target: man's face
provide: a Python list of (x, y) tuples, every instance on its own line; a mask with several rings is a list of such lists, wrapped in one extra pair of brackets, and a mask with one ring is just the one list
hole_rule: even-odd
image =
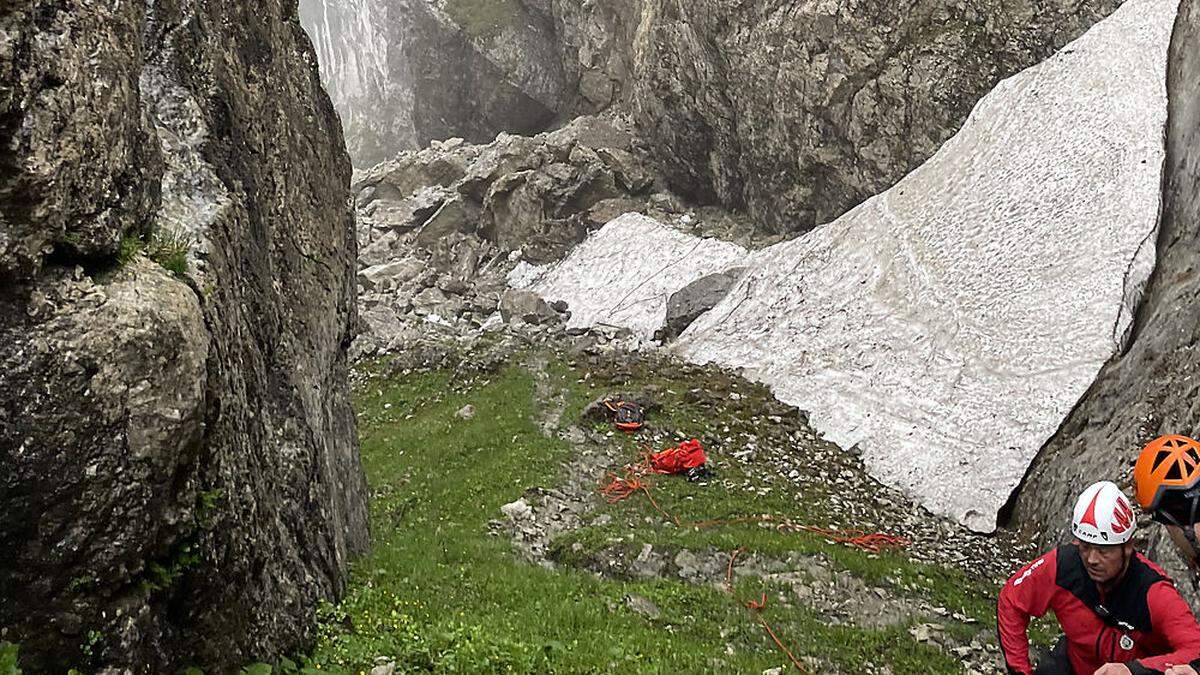
[(1109, 583), (1116, 580), (1124, 570), (1125, 562), (1132, 553), (1132, 543), (1112, 545), (1097, 545), (1077, 540), (1075, 543), (1078, 548), (1088, 576), (1095, 582), (1099, 584)]

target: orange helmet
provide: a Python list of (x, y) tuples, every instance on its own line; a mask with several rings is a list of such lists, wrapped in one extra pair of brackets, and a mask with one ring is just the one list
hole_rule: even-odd
[(1174, 435), (1164, 435), (1148, 443), (1141, 452), (1134, 467), (1136, 498), (1140, 506), (1150, 513), (1162, 506), (1163, 496), (1169, 492), (1190, 490), (1200, 484), (1200, 443), (1186, 436)]

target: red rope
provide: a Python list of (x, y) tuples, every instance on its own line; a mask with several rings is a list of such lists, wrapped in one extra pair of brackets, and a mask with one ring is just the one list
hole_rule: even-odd
[(782, 532), (801, 531), (815, 534), (829, 539), (837, 543), (853, 546), (872, 553), (879, 553), (885, 550), (897, 550), (907, 548), (911, 543), (908, 539), (900, 536), (883, 533), (867, 533), (861, 530), (847, 530), (843, 531), (820, 528), (813, 526), (790, 523), (781, 523), (778, 529)]
[(738, 555), (744, 551), (744, 548), (738, 547), (731, 555), (727, 570), (726, 583), (726, 588), (729, 593), (733, 594), (732, 577), (732, 572), (735, 561)]
[(606, 474), (609, 479), (608, 483), (603, 485), (600, 490), (610, 504), (618, 502), (643, 489), (645, 485), (638, 474), (626, 467), (624, 477), (611, 473)]
[(664, 511), (656, 502), (650, 492), (648, 485), (643, 484), (642, 489), (645, 493), (653, 507), (661, 514), (665, 517), (671, 520), (679, 527), (681, 523), (677, 517)]
[[(853, 546), (872, 553), (905, 548), (912, 543), (904, 537), (882, 533), (867, 533), (861, 530), (835, 530), (793, 523), (785, 520), (776, 525), (779, 532), (805, 532), (821, 536), (841, 544)], [(679, 519), (661, 508), (651, 494), (650, 485), (642, 479), (644, 475), (656, 473), (649, 461), (650, 450), (646, 448), (639, 461), (624, 468), (624, 477), (608, 472), (609, 481), (600, 490), (611, 504), (622, 500), (637, 492), (644, 492), (653, 507), (662, 515), (677, 525), (681, 524)], [(761, 613), (767, 603), (767, 596), (763, 592), (760, 599), (744, 601), (744, 606), (755, 615), (759, 623), (778, 648), (786, 655), (793, 666), (801, 673), (810, 673), (780, 639)], [(690, 526), (700, 529), (721, 525), (774, 522), (777, 518), (769, 514), (690, 522)], [(725, 586), (728, 592), (733, 595), (733, 570), (736, 559), (745, 549), (740, 547), (732, 552), (727, 569)]]
[[(809, 672), (779, 638), (769, 624), (761, 614), (767, 603), (767, 595), (763, 592), (759, 601), (750, 600), (743, 603), (746, 608), (754, 613), (758, 621), (777, 646), (789, 659), (792, 664), (798, 671), (805, 673)], [(726, 574), (726, 589), (733, 596), (733, 587), (732, 583), (733, 569), (736, 559), (745, 549), (739, 546), (731, 555)]]
[(794, 667), (800, 672), (805, 673), (809, 672), (781, 641), (764, 618), (759, 614), (757, 617), (759, 622), (777, 646), (789, 659)]

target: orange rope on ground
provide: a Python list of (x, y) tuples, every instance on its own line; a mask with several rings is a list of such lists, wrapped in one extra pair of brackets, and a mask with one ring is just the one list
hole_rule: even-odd
[(778, 647), (789, 659), (794, 667), (800, 672), (805, 673), (809, 672), (781, 641), (774, 632), (771, 627), (761, 615), (758, 615), (757, 618), (759, 622)]
[(661, 514), (665, 517), (671, 520), (678, 526), (680, 526), (680, 522), (677, 517), (664, 511), (657, 503), (651, 494), (648, 486), (643, 483), (642, 489), (648, 498), (653, 507)]
[[(781, 532), (804, 532), (817, 535), (841, 544), (852, 546), (871, 553), (878, 553), (888, 550), (897, 550), (906, 548), (912, 543), (905, 537), (883, 533), (868, 533), (862, 530), (837, 530), (793, 523), (785, 520), (779, 523), (777, 529)], [(667, 512), (658, 505), (650, 491), (650, 485), (642, 478), (647, 474), (656, 472), (650, 467), (647, 459), (643, 456), (643, 461), (626, 467), (624, 477), (608, 472), (609, 482), (600, 489), (610, 503), (616, 503), (639, 491), (644, 492), (655, 509), (678, 526), (683, 524), (677, 517)], [(757, 515), (689, 522), (688, 526), (700, 529), (724, 525), (775, 522), (777, 518), (769, 514)]]
[(610, 504), (618, 502), (643, 489), (645, 484), (637, 473), (627, 468), (624, 477), (611, 473), (606, 474), (610, 481), (601, 487), (600, 492), (605, 495)]
[[(783, 643), (760, 613), (767, 603), (767, 594), (762, 593), (760, 601), (750, 600), (743, 603), (746, 608), (754, 613), (758, 621), (780, 650), (787, 656), (794, 667), (803, 674), (809, 672)], [(738, 556), (746, 549), (739, 547), (731, 555), (727, 569), (726, 582), (726, 587), (729, 593), (733, 595), (732, 577), (734, 564)]]
[[(783, 519), (775, 528), (780, 532), (804, 532), (818, 535), (841, 544), (853, 546), (872, 553), (905, 548), (912, 544), (907, 538), (883, 533), (867, 533), (861, 530), (836, 530), (798, 524)], [(609, 481), (600, 488), (610, 504), (618, 502), (637, 492), (644, 492), (651, 504), (659, 513), (679, 526), (681, 522), (677, 517), (663, 510), (652, 496), (649, 483), (641, 479), (646, 475), (656, 473), (649, 462), (650, 450), (647, 446), (640, 461), (624, 468), (624, 476), (619, 476), (611, 472), (607, 474)], [(756, 616), (759, 623), (778, 648), (787, 656), (793, 666), (801, 673), (810, 673), (784, 644), (761, 614), (767, 603), (767, 596), (763, 592), (760, 599), (744, 601), (743, 605)], [(778, 518), (769, 514), (689, 522), (689, 526), (700, 529), (721, 525), (774, 522)], [(733, 570), (736, 558), (746, 550), (741, 546), (731, 554), (727, 569), (725, 586), (728, 592), (733, 595)]]
[(732, 572), (735, 561), (738, 555), (744, 551), (744, 548), (738, 547), (731, 555), (727, 570), (726, 583), (726, 588), (728, 592), (733, 593), (732, 578)]
[(784, 522), (778, 526), (779, 531), (784, 532), (802, 531), (822, 536), (838, 543), (850, 545), (872, 553), (879, 553), (885, 550), (894, 550), (906, 548), (912, 543), (906, 538), (884, 533), (867, 533), (861, 530), (848, 530), (842, 531)]

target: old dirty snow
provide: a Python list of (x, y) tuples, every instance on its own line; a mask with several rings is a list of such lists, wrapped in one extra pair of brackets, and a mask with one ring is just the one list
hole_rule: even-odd
[(809, 235), (748, 254), (721, 242), (697, 239), (640, 216), (624, 215), (592, 236), (559, 265), (514, 276), (549, 300), (566, 300), (574, 327), (613, 323), (647, 337), (661, 326), (669, 293), (706, 274), (740, 264), (750, 269), (723, 302), (688, 328), (674, 349), (686, 359), (743, 368), (746, 375), (769, 385), (780, 399), (808, 411), (815, 428), (846, 449), (857, 446), (874, 477), (912, 493), (928, 508), (984, 533), (994, 530), (998, 513), (1037, 452), (1125, 338), (1143, 286), (1153, 267), (1166, 110), (1165, 57), (1177, 4), (1169, 0), (1134, 0), (1045, 62), (1006, 80), (980, 102), (960, 132), (931, 159), (890, 189)]

